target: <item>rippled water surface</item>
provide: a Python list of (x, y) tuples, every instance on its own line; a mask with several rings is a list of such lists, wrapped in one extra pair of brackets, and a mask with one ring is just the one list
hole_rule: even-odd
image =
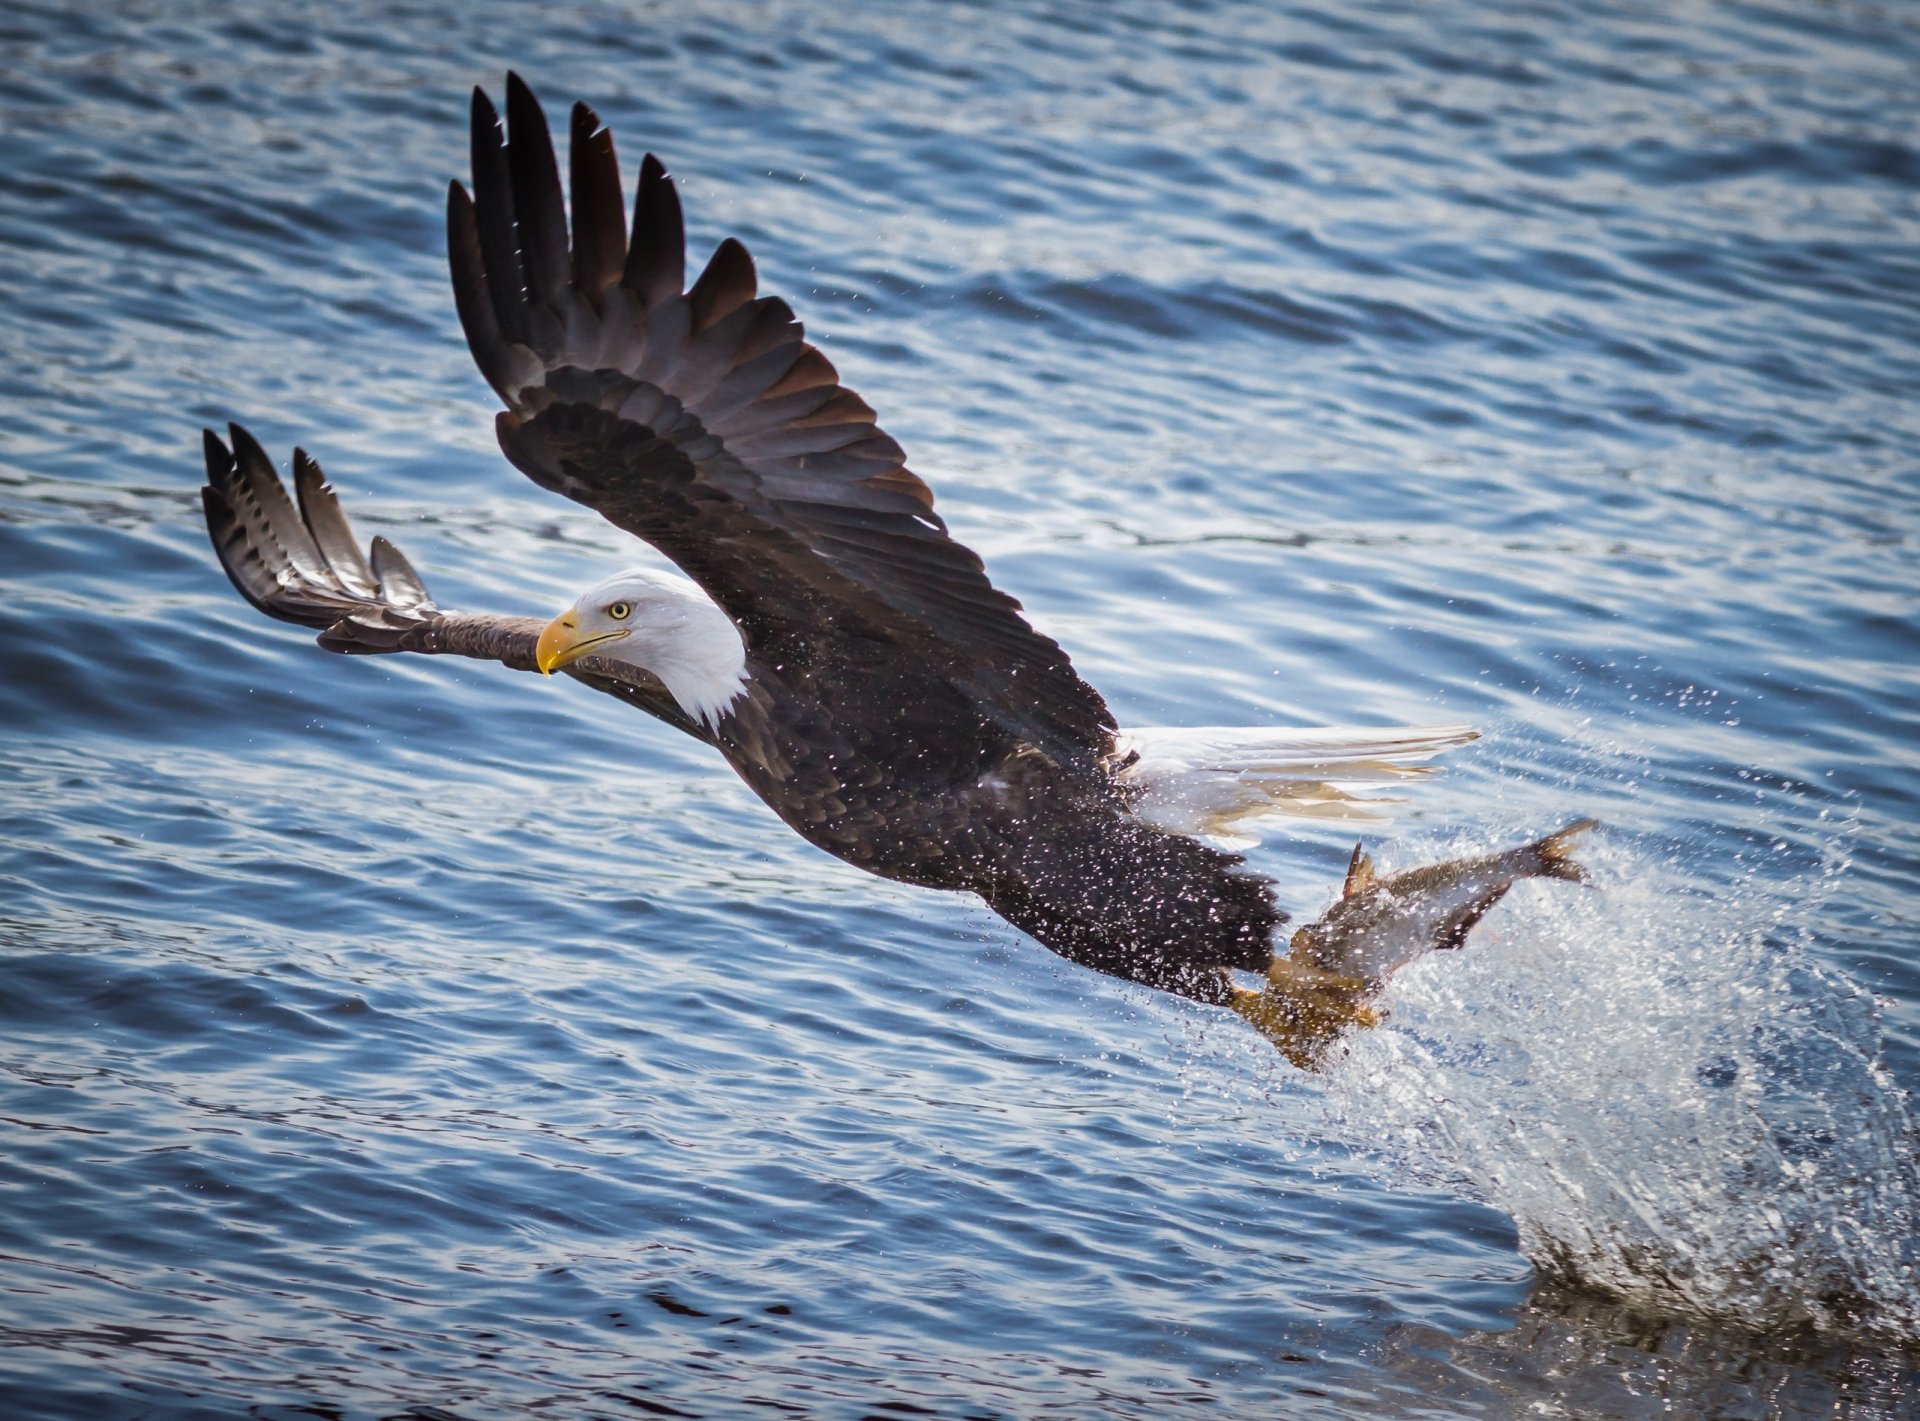
[[(1866, 4), (1186, 5), (76, 4), (12, 3), (0, 24), (0, 1255), (0, 1393), (7, 1416), (1074, 1415), (1907, 1417), (1920, 1397), (1920, 1202), (1910, 1090), (1920, 1082), (1920, 664), (1915, 541), (1920, 495), (1920, 33), (1911, 10)], [(695, 745), (580, 688), (477, 666), (329, 657), (231, 594), (198, 523), (198, 429), (230, 419), (322, 459), (365, 531), (401, 541), (446, 606), (545, 613), (632, 555), (619, 534), (508, 468), (454, 318), (440, 249), (445, 180), (463, 170), (467, 91), (516, 66), (557, 109), (578, 96), (679, 174), (696, 247), (737, 233), (939, 492), (948, 519), (1131, 724), (1472, 721), (1487, 732), (1373, 838), (1385, 865), (1493, 848), (1593, 813), (1597, 890), (1521, 887), (1461, 953), (1417, 965), (1325, 1078), (1303, 1077), (1230, 1020), (1069, 968), (971, 903), (872, 880), (803, 846)], [(1310, 826), (1258, 851), (1301, 918), (1327, 903), (1352, 836)]]

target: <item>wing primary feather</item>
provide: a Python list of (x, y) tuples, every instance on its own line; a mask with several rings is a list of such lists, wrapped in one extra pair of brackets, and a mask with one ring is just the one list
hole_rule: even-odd
[(739, 360), (706, 392), (703, 407), (708, 427), (716, 433), (731, 437), (736, 432), (728, 427), (728, 417), (756, 401), (772, 383), (784, 375), (802, 351), (802, 342), (797, 337), (788, 344)]
[[(701, 329), (693, 325), (696, 318), (689, 303), (689, 341), (676, 364), (676, 395), (689, 408), (697, 408), (709, 416), (718, 408), (709, 397), (714, 388), (733, 370), (739, 359), (742, 337), (755, 323), (754, 302), (749, 302)], [(789, 354), (789, 364), (798, 351)]]
[(378, 594), (378, 581), (358, 545), (349, 522), (319, 465), (303, 449), (295, 448), (293, 459), (296, 496), (305, 524), (338, 581), (351, 593), (370, 598)]
[(301, 625), (312, 625), (312, 619), (288, 603), (282, 580), (268, 569), (244, 522), (218, 493), (210, 487), (203, 489), (203, 504), (222, 566), (234, 586), (254, 607), (271, 617)]
[(766, 430), (774, 429), (798, 419), (806, 418), (834, 397), (833, 387), (815, 387), (780, 396), (773, 396), (764, 392), (714, 424), (715, 431), (731, 439)]
[(247, 601), (263, 612), (280, 618), (272, 603), (283, 584), (276, 568), (270, 565), (247, 521), (236, 506), (237, 467), (231, 453), (210, 429), (203, 432), (209, 484), (201, 491), (210, 534), (223, 568), (232, 583)]
[(829, 359), (816, 347), (807, 347), (785, 376), (774, 384), (762, 398), (772, 399), (806, 390), (837, 386), (839, 372)]
[(306, 577), (330, 581), (327, 563), (287, 494), (263, 448), (245, 428), (236, 424), (228, 425), (240, 483), (262, 513), (267, 532), (294, 570)]
[(508, 167), (512, 182), (514, 211), (529, 294), (534, 303), (552, 305), (569, 279), (568, 239), (560, 180), (546, 118), (536, 98), (517, 74), (510, 71), (507, 77)]
[(757, 278), (751, 256), (737, 239), (730, 237), (722, 241), (688, 295), (693, 310), (693, 329), (697, 334), (729, 315), (756, 296)]
[(323, 562), (317, 572), (293, 560), (288, 544), (310, 544), (310, 538), (263, 453), (242, 430), (232, 453), (208, 430), (204, 439), (210, 484), (203, 490), (203, 503), (216, 552), (233, 585), (259, 610), (277, 619), (313, 626), (336, 615), (343, 588)]
[(511, 387), (512, 355), (499, 321), (489, 282), (474, 202), (456, 180), (448, 185), (448, 246), (450, 271), (458, 316), (475, 361), (484, 378), (502, 399), (511, 403), (516, 392)]
[(777, 297), (762, 297), (754, 302), (755, 314), (749, 329), (741, 338), (736, 361), (741, 362), (762, 357), (777, 350), (792, 350), (797, 356), (797, 346), (804, 341), (804, 329), (787, 302)]
[(470, 145), (476, 232), (488, 290), (499, 329), (507, 343), (528, 343), (525, 282), (515, 225), (514, 199), (508, 167), (504, 134), (498, 114), (485, 91), (476, 86), (473, 92), (470, 131)]
[(624, 204), (613, 136), (590, 107), (577, 102), (571, 114), (570, 169), (573, 231), (573, 283), (598, 306), (601, 294), (622, 277), (626, 258), (626, 238)]
[(649, 152), (644, 158), (636, 193), (631, 235), (623, 281), (649, 308), (682, 292), (685, 281), (685, 237), (683, 211), (674, 184), (658, 158)]
[(398, 548), (383, 536), (376, 535), (371, 542), (371, 569), (378, 582), (381, 596), (393, 605), (407, 611), (426, 611), (434, 609), (434, 605), (421, 578)]
[(283, 584), (283, 575), (292, 572), (284, 556), (270, 539), (264, 537), (264, 516), (256, 503), (249, 503), (241, 486), (235, 457), (210, 429), (203, 432), (209, 483), (203, 490), (203, 502), (208, 515), (210, 533), (223, 566), (237, 589), (260, 610), (278, 616), (271, 603)]
[(244, 537), (240, 533), (238, 520), (230, 504), (212, 485), (202, 488), (202, 500), (211, 538), (221, 565), (235, 589), (256, 609), (274, 615), (264, 596), (272, 584), (270, 579), (263, 578), (257, 560), (250, 561), (241, 555), (247, 551)]
[(688, 302), (675, 295), (650, 308), (644, 322), (643, 348), (640, 359), (633, 371), (636, 378), (656, 382), (671, 379), (688, 344), (690, 331), (691, 309)]

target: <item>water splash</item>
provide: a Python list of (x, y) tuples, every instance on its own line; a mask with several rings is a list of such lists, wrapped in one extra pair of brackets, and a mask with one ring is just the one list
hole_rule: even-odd
[(1467, 951), (1430, 958), (1405, 971), (1387, 995), (1388, 1025), (1356, 1036), (1329, 1076), (1329, 1103), (1343, 1124), (1510, 1214), (1524, 1252), (1548, 1278), (1653, 1308), (1763, 1332), (1803, 1329), (1920, 1346), (1920, 1137), (1906, 1096), (1881, 1065), (1878, 1013), (1872, 997), (1814, 959), (1810, 927), (1842, 869), (1838, 858), (1801, 880), (1705, 889), (1683, 863), (1616, 836), (1584, 855), (1597, 872), (1598, 892), (1521, 883)]

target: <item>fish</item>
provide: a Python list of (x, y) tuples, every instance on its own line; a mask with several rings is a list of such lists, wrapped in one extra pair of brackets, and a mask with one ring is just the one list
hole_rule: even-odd
[(1230, 1005), (1303, 1070), (1317, 1070), (1333, 1042), (1349, 1028), (1377, 1026), (1384, 1017), (1371, 1005), (1397, 971), (1431, 952), (1461, 948), (1470, 932), (1519, 879), (1536, 878), (1588, 885), (1592, 876), (1573, 856), (1574, 840), (1598, 824), (1585, 817), (1539, 839), (1500, 853), (1454, 860), (1379, 877), (1363, 845), (1356, 844), (1338, 900), (1319, 919), (1293, 933), (1286, 954), (1275, 956), (1260, 990), (1236, 987)]

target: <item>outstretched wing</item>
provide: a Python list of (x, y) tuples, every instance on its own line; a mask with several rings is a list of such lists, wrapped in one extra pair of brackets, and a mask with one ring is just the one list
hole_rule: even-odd
[[(434, 605), (420, 577), (393, 543), (377, 535), (365, 555), (319, 465), (300, 449), (293, 454), (295, 497), (290, 496), (261, 446), (244, 428), (231, 424), (231, 450), (210, 430), (203, 435), (209, 482), (202, 492), (209, 532), (223, 567), (239, 593), (266, 615), (320, 630), (319, 644), (327, 650), (351, 654), (413, 653), (455, 655), (499, 662), (514, 670), (536, 671), (535, 647), (544, 623), (540, 618), (447, 613)], [(635, 705), (707, 742), (710, 734), (684, 714), (665, 686), (649, 673), (623, 663), (589, 656), (566, 669), (577, 679)]]
[(449, 187), (449, 251), (459, 315), (480, 369), (508, 406), (498, 429), (507, 456), (536, 482), (586, 504), (671, 557), (736, 620), (751, 645), (788, 645), (807, 628), (892, 642), (937, 662), (987, 717), (1054, 752), (1105, 752), (1113, 720), (1100, 696), (1075, 673), (1061, 648), (1026, 624), (1017, 602), (990, 585), (978, 556), (950, 537), (925, 484), (904, 467), (902, 450), (812, 344), (784, 300), (758, 296), (752, 259), (735, 239), (723, 242), (702, 274), (687, 289), (683, 216), (673, 184), (652, 154), (644, 159), (629, 231), (612, 137), (584, 104), (573, 108), (570, 157), (571, 229), (547, 122), (530, 90), (509, 74), (506, 133), (489, 99), (475, 90), (472, 135), (474, 193)]

